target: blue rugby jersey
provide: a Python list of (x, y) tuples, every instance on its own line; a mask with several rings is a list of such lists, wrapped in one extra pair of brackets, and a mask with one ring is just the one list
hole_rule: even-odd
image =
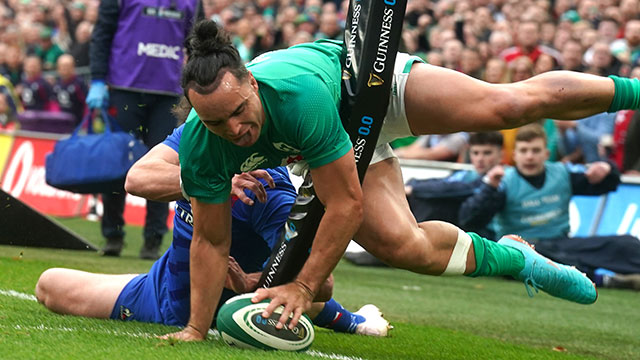
[[(116, 314), (124, 303), (128, 309), (137, 308), (137, 312), (132, 310), (131, 320), (163, 323), (169, 325), (185, 326), (189, 318), (190, 301), (189, 250), (192, 237), (193, 216), (189, 202), (185, 200), (178, 200), (175, 206), (173, 241), (169, 248), (161, 258), (154, 263), (148, 274), (144, 274), (133, 280), (126, 286), (117, 302), (111, 318), (123, 317)], [(276, 187), (272, 190), (264, 183), (268, 198), (264, 204), (256, 200), (252, 192), (245, 193), (255, 201), (253, 206), (246, 205), (240, 201), (234, 201), (232, 207), (232, 242), (230, 252), (246, 273), (261, 271), (279, 238), (279, 234), (288, 216), (297, 194), (285, 167), (267, 170), (274, 180)], [(179, 126), (163, 143), (178, 152), (183, 126)], [(235, 294), (225, 288), (219, 306), (227, 299)], [(126, 304), (126, 298), (130, 299), (131, 304)]]

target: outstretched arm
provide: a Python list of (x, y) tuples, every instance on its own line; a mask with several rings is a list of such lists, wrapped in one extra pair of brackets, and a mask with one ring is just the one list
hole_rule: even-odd
[(313, 246), (308, 259), (294, 282), (268, 289), (259, 289), (253, 301), (257, 302), (267, 298), (272, 299), (263, 316), (268, 317), (280, 304), (285, 306), (278, 327), (282, 326), (293, 312), (293, 318), (289, 325), (291, 329), (296, 325), (300, 315), (309, 308), (313, 299), (338, 262), (362, 221), (362, 192), (358, 179), (352, 150), (340, 158), (328, 164), (311, 170), (316, 192), (326, 209), (313, 242)]
[(180, 169), (178, 152), (166, 145), (162, 144), (158, 144), (134, 164), (128, 172), (125, 184), (125, 189), (127, 192), (147, 199), (159, 201), (171, 201), (181, 199), (182, 195), (180, 188)]
[(190, 283), (191, 299), (190, 318), (186, 326), (182, 331), (166, 335), (162, 338), (175, 338), (186, 341), (201, 340), (205, 338), (213, 319), (214, 312), (217, 306), (224, 285), (227, 272), (229, 252), (231, 241), (231, 213), (229, 200), (221, 204), (212, 204), (201, 202), (196, 199), (192, 199), (192, 207), (194, 218), (194, 230), (190, 250)]

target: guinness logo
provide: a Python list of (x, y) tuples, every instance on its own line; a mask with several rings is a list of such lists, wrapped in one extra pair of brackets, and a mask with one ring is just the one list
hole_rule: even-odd
[(383, 84), (384, 84), (384, 80), (379, 76), (373, 73), (370, 73), (369, 79), (367, 85), (369, 86), (367, 87), (379, 86)]

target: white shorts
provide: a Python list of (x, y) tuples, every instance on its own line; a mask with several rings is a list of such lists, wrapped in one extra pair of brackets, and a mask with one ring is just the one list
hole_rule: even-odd
[(389, 105), (373, 156), (370, 164), (374, 164), (389, 158), (396, 157), (389, 143), (393, 140), (413, 135), (410, 130), (406, 114), (404, 97), (406, 84), (411, 66), (416, 62), (424, 62), (419, 57), (404, 53), (397, 53), (394, 69)]

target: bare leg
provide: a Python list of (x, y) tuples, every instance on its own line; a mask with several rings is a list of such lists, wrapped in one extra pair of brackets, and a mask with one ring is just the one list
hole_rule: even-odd
[(40, 277), (36, 286), (36, 296), (39, 302), (52, 311), (57, 313), (98, 318), (109, 318), (118, 297), (125, 285), (138, 274), (111, 275), (91, 273), (77, 270), (60, 268), (53, 268), (45, 271)]
[(610, 78), (568, 71), (554, 71), (541, 74), (521, 82), (509, 84), (490, 84), (451, 70), (420, 63), (414, 64), (408, 77), (404, 96), (406, 112), (410, 127), (414, 134), (425, 134), (446, 133), (462, 131), (479, 131), (517, 127), (544, 118), (563, 119), (568, 120), (579, 119), (608, 110), (614, 96), (614, 83)]
[(311, 308), (305, 313), (312, 319), (316, 319), (315, 318), (323, 309), (326, 303), (322, 302), (315, 302), (311, 304)]
[[(454, 225), (438, 221), (431, 221), (418, 224), (411, 212), (404, 193), (404, 186), (398, 162), (394, 157), (370, 166), (367, 172), (363, 186), (364, 200), (364, 221), (354, 239), (372, 254), (390, 265), (420, 273), (435, 275), (440, 275), (446, 268), (457, 240), (459, 229)], [(475, 268), (475, 255), (472, 247), (468, 254), (465, 274), (471, 273)]]

